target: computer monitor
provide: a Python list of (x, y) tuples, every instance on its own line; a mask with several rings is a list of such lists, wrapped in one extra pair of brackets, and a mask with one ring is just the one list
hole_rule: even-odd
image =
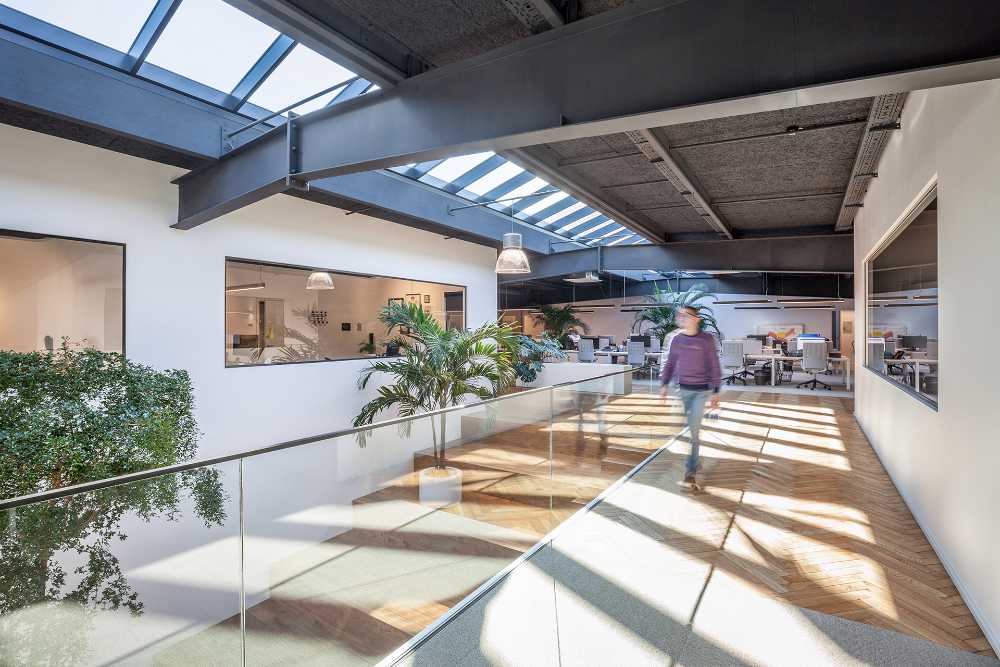
[(645, 348), (649, 348), (651, 344), (651, 337), (648, 335), (630, 335), (630, 342), (642, 342)]
[(903, 335), (901, 338), (901, 347), (912, 350), (926, 350), (928, 341), (927, 336), (913, 335)]

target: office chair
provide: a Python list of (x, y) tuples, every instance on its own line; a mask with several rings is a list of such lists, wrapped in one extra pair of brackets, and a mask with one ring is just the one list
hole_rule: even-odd
[(581, 338), (578, 344), (578, 362), (589, 363), (595, 362), (596, 358), (594, 352), (594, 343), (592, 338)]
[[(743, 341), (739, 340), (724, 340), (722, 344), (723, 353), (722, 356), (722, 364), (725, 370), (731, 373), (724, 379), (728, 385), (737, 382), (747, 385), (743, 376), (745, 372), (744, 366), (743, 347)], [(742, 372), (738, 373), (736, 371), (744, 369)]]
[(645, 362), (645, 344), (641, 341), (630, 341), (627, 345), (627, 363), (634, 368), (641, 367)]
[(611, 339), (608, 337), (598, 337), (598, 349), (602, 350), (608, 348), (611, 343)]
[(832, 389), (830, 385), (818, 380), (817, 375), (827, 369), (828, 366), (826, 345), (824, 340), (818, 338), (818, 342), (806, 342), (803, 346), (803, 355), (801, 364), (802, 370), (812, 375), (812, 379), (795, 385), (799, 388), (805, 386), (809, 386), (812, 391), (819, 385), (821, 385), (828, 390)]

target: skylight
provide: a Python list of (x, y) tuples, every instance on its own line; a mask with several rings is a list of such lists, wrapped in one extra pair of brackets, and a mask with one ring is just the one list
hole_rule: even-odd
[[(502, 203), (491, 205), (494, 208), (507, 209), (512, 206), (525, 207), (530, 202), (537, 201), (537, 197), (524, 200), (518, 198), (535, 193), (539, 191), (548, 189), (548, 183), (542, 179), (535, 177), (525, 183), (497, 197), (506, 200)], [(521, 212), (518, 210), (517, 216), (521, 217)]]
[[(353, 73), (301, 44), (297, 44), (292, 50), (248, 100), (251, 103), (272, 111), (278, 110), (353, 77)], [(294, 112), (301, 115), (326, 106), (339, 90), (335, 90), (297, 107)]]
[(547, 226), (560, 220), (571, 214), (576, 212), (586, 207), (584, 203), (577, 201), (571, 205), (547, 217), (539, 222), (539, 226)]
[(484, 176), (468, 186), (465, 190), (470, 193), (477, 196), (481, 196), (486, 193), (524, 171), (522, 168), (515, 165), (512, 163), (508, 162)]
[(449, 183), (474, 168), (494, 155), (493, 151), (473, 154), (446, 159), (419, 180), (429, 181), (435, 178), (443, 183)]
[(278, 36), (278, 32), (220, 0), (185, 0), (177, 10), (148, 56), (148, 62), (221, 91), (230, 92)]
[(567, 193), (561, 191), (542, 198), (524, 209), (521, 215), (524, 217), (529, 217), (568, 197)]
[(153, 8), (155, 0), (2, 0), (2, 4), (36, 18), (124, 53), (128, 51)]
[(602, 215), (599, 211), (595, 211), (582, 218), (567, 224), (556, 230), (556, 232), (562, 234), (593, 220), (595, 218)]

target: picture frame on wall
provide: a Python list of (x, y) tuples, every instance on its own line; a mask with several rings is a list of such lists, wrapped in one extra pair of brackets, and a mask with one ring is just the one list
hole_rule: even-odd
[(801, 335), (805, 330), (805, 324), (774, 323), (764, 323), (756, 326), (756, 333), (759, 335), (766, 335), (776, 340), (781, 341)]
[(424, 294), (423, 297), (423, 302), (424, 304), (428, 304), (431, 302), (431, 298), (429, 294)]
[(391, 306), (390, 307), (395, 304), (398, 305), (403, 305), (406, 301), (402, 298), (389, 298), (388, 301), (388, 306)]
[(422, 300), (422, 294), (418, 293), (405, 294), (406, 302), (412, 304), (420, 304)]

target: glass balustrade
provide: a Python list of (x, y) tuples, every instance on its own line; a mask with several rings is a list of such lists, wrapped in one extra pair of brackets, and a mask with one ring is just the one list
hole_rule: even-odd
[(513, 393), (492, 400), (248, 452), (159, 471), (0, 502), (0, 664), (293, 664), (315, 661), (326, 664), (369, 665), (379, 662), (434, 624), (444, 622), (468, 596), (496, 577), (670, 437), (642, 415), (663, 408), (655, 383), (634, 381), (632, 371), (619, 371), (601, 377)]

